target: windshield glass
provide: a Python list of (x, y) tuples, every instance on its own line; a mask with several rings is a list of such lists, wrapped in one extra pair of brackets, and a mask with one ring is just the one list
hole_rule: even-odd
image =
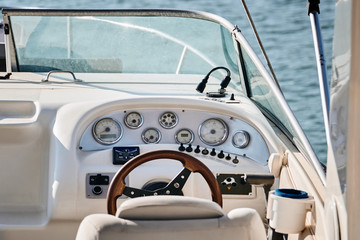
[(276, 122), (276, 125), (281, 127), (285, 134), (291, 139), (299, 139), (299, 138), (292, 126), (289, 119), (278, 101), (260, 72), (246, 52), (245, 49), (241, 48), (242, 53), (244, 60), (246, 77), (247, 77), (250, 89), (249, 88), (251, 98), (255, 103), (261, 107), (267, 116), (267, 117)]
[(191, 74), (203, 74), (217, 66), (224, 66), (230, 68), (233, 79), (239, 80), (239, 74), (237, 68), (237, 56), (230, 32), (220, 25), (214, 22), (204, 20), (178, 17), (131, 17), (125, 16), (121, 17), (102, 17), (82, 16), (78, 17), (46, 16), (11, 16), (11, 22), (17, 57), (19, 71), (34, 72), (46, 72), (52, 70), (58, 70), (78, 72), (137, 73), (168, 73)]

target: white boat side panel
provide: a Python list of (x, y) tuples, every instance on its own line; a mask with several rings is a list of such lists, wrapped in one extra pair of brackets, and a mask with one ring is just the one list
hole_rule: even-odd
[[(311, 212), (307, 215), (306, 224), (306, 228), (314, 235), (314, 239), (325, 239), (326, 233), (329, 229), (329, 225), (328, 227), (323, 220), (325, 218), (325, 214), (324, 201), (326, 192), (324, 187), (321, 182), (316, 172), (307, 161), (299, 152), (286, 151), (287, 159), (287, 163), (282, 169), (280, 180), (279, 188), (292, 188), (301, 190), (307, 192), (309, 195), (314, 197), (315, 202), (314, 207)], [(299, 234), (289, 235), (289, 239), (301, 239), (307, 237), (307, 231), (304, 231)]]

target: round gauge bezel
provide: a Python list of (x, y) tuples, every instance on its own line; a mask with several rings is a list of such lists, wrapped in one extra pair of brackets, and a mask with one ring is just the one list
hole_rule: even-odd
[[(98, 120), (93, 124), (92, 131), (93, 138), (99, 143), (105, 145), (111, 145), (116, 143), (122, 138), (123, 134), (123, 128), (120, 122), (115, 119), (114, 119), (110, 117), (106, 117)], [(120, 133), (119, 137), (115, 140), (110, 142), (107, 142), (102, 140), (96, 135), (95, 130), (96, 127), (99, 122), (103, 121), (104, 120), (110, 120), (117, 124), (120, 129)]]
[[(201, 141), (206, 144), (210, 146), (216, 146), (220, 145), (225, 142), (228, 137), (229, 131), (229, 129), (227, 125), (224, 120), (223, 120), (219, 118), (209, 118), (201, 123), (198, 129), (198, 134)], [(219, 122), (224, 126), (225, 132), (220, 141), (214, 143), (210, 143), (205, 140), (201, 135), (201, 129), (206, 122), (211, 120), (215, 120)]]
[(186, 128), (181, 128), (183, 129), (178, 130), (175, 135), (175, 140), (178, 144), (182, 144), (181, 143), (178, 139), (178, 134), (179, 132), (184, 130), (188, 131), (191, 135), (191, 139), (190, 142), (186, 143), (182, 143), (185, 144), (191, 144), (194, 140), (194, 134), (191, 130)]
[[(158, 128), (151, 127), (149, 128), (148, 128), (143, 131), (141, 136), (144, 143), (149, 144), (155, 144), (159, 143), (162, 137), (160, 130), (156, 129)], [(145, 133), (150, 130), (154, 130), (158, 133), (159, 137), (157, 141), (155, 142), (150, 142), (146, 141), (145, 137)]]
[[(171, 129), (173, 128), (177, 125), (179, 120), (177, 114), (173, 112), (169, 111), (165, 111), (167, 112), (162, 113), (159, 118), (158, 121), (159, 119), (159, 123), (161, 126), (162, 127), (166, 129)], [(175, 122), (174, 124), (169, 126), (170, 125), (165, 125), (163, 121), (162, 122), (163, 116), (166, 114), (170, 114), (174, 116), (175, 118)]]
[[(143, 114), (141, 114), (138, 112), (132, 111), (134, 112), (129, 112), (129, 113), (125, 115), (124, 119), (124, 123), (127, 127), (131, 129), (135, 129), (139, 128), (143, 125), (144, 121), (144, 119), (142, 115)], [(129, 125), (128, 121), (127, 123), (127, 117), (131, 114), (138, 114), (141, 120), (141, 121), (139, 125), (134, 127), (134, 126)]]
[[(233, 136), (232, 139), (232, 143), (234, 147), (242, 149), (247, 147), (249, 145), (250, 141), (250, 135), (247, 131), (243, 130), (239, 130), (241, 131), (237, 131)], [(246, 139), (245, 143), (241, 145), (237, 145), (234, 140), (235, 136), (239, 133), (245, 134), (244, 135)]]

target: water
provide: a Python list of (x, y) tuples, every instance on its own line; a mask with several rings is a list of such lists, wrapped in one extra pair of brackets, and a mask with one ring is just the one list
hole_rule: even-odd
[[(315, 57), (309, 19), (306, 8), (306, 0), (260, 0), (252, 1), (248, 0), (247, 4), (276, 74), (286, 99), (309, 139), (317, 155), (322, 162), (326, 162), (326, 142), (323, 124), (323, 120), (317, 76)], [(0, 0), (0, 6), (15, 7), (65, 8), (174, 8), (200, 10), (214, 13), (224, 17), (238, 26), (259, 55), (260, 51), (257, 46), (241, 4), (240, 0), (220, 0), (216, 1), (202, 0), (184, 0), (180, 1), (168, 0), (138, 0), (134, 1), (128, 0), (65, 0), (59, 1), (47, 0)], [(331, 66), (333, 24), (335, 0), (321, 0), (321, 10), (320, 19), (322, 26), (325, 54), (328, 67), (328, 74), (330, 80)]]

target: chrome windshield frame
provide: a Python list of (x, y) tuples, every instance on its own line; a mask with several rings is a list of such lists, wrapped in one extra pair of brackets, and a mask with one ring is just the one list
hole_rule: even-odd
[[(219, 24), (231, 33), (235, 27), (227, 20), (217, 15), (200, 11), (168, 9), (114, 9), (116, 10), (108, 9), (101, 10), (97, 9), (2, 9), (2, 13), (4, 22), (4, 25), (11, 25), (10, 17), (15, 16), (76, 16), (80, 17), (85, 16), (98, 16), (109, 17), (113, 16), (126, 17), (174, 17), (189, 18), (210, 21)], [(6, 44), (6, 60), (7, 72), (14, 72), (18, 71), (15, 43), (11, 29), (5, 37)], [(234, 47), (238, 52), (237, 46)], [(241, 77), (242, 73), (239, 73)], [(241, 81), (243, 83), (242, 78)]]

